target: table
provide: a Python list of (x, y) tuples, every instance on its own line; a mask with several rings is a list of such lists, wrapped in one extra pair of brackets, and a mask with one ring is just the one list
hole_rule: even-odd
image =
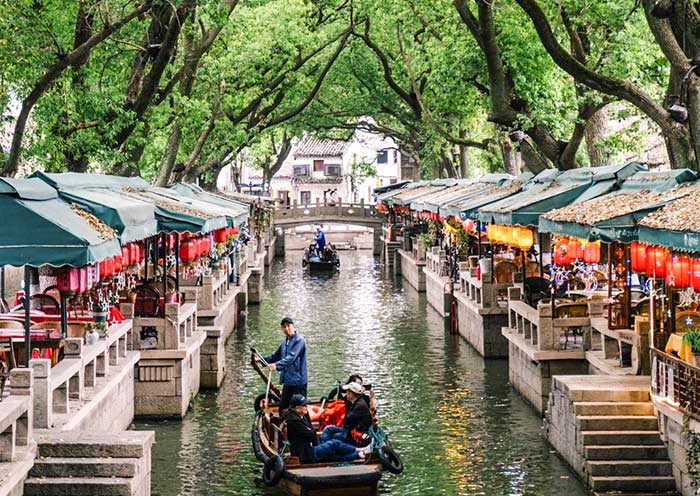
[(693, 358), (692, 355), (692, 351), (691, 346), (683, 342), (683, 334), (677, 333), (672, 333), (668, 340), (665, 348), (665, 352), (670, 354), (675, 351), (682, 360), (688, 363), (692, 363)]

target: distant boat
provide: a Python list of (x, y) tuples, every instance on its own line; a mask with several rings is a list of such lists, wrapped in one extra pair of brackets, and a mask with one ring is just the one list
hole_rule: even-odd
[(315, 245), (310, 245), (309, 248), (305, 249), (302, 260), (302, 267), (306, 268), (310, 271), (340, 271), (340, 261), (335, 246), (331, 244), (326, 246), (323, 256), (319, 257), (316, 250)]

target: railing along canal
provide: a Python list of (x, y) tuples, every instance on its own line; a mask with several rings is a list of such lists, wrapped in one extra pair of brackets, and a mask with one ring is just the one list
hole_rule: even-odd
[(655, 348), (651, 348), (652, 364), (652, 393), (678, 406), (683, 412), (688, 414), (696, 420), (700, 421), (700, 368)]
[(295, 201), (292, 205), (286, 206), (278, 206), (275, 211), (275, 223), (282, 223), (286, 220), (298, 220), (306, 217), (310, 218), (321, 217), (337, 217), (360, 218), (381, 222), (381, 220), (377, 213), (376, 206), (372, 204), (365, 204), (364, 200), (358, 203), (346, 203), (338, 202), (334, 204), (328, 203), (321, 203), (318, 199), (315, 204), (300, 204)]

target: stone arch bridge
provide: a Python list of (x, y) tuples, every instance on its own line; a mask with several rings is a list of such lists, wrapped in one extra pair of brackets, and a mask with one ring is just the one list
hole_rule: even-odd
[(356, 203), (345, 203), (339, 202), (335, 204), (322, 203), (318, 201), (314, 204), (300, 204), (296, 202), (288, 206), (277, 206), (275, 212), (274, 227), (284, 230), (311, 224), (339, 224), (354, 225), (373, 228), (374, 234), (374, 241), (373, 250), (375, 255), (379, 255), (381, 251), (381, 236), (382, 216), (377, 212), (375, 204), (367, 204), (363, 201)]

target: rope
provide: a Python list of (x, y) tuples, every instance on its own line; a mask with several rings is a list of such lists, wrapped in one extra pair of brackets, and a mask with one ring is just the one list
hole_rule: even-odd
[(371, 426), (369, 430), (371, 451), (375, 451), (377, 449), (381, 447), (386, 443), (387, 437), (385, 433), (380, 426)]

